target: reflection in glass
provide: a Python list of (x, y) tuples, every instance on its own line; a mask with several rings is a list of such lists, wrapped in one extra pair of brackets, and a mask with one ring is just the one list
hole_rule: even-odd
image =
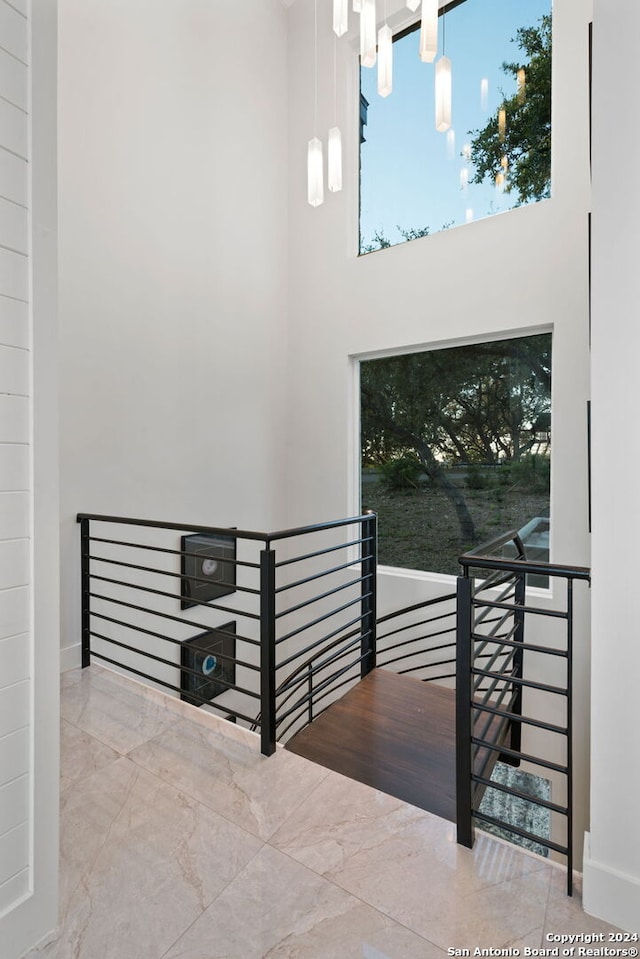
[[(433, 23), (434, 0), (425, 0), (414, 30), (400, 34), (393, 42), (393, 94), (379, 97), (375, 71), (361, 70), (361, 94), (369, 104), (361, 148), (360, 253), (368, 252), (543, 199), (551, 195), (551, 0), (464, 0), (446, 12), (446, 60), (450, 61), (451, 115), (447, 115), (442, 94), (438, 89), (436, 128), (429, 107), (436, 95), (436, 69), (440, 75), (442, 58), (433, 63), (421, 62), (424, 55), (434, 58), (443, 51), (443, 30)], [(462, 167), (469, 167), (466, 179), (461, 174)], [(451, 128), (458, 132), (458, 147)]]

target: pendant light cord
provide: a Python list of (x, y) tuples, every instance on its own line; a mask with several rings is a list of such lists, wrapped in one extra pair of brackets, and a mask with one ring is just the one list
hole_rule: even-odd
[(446, 32), (445, 28), (446, 22), (446, 7), (444, 5), (442, 15), (442, 36), (443, 44), (442, 55), (445, 56), (445, 48)]
[(318, 95), (318, 13), (317, 0), (314, 0), (314, 136), (317, 132)]
[(338, 100), (337, 89), (337, 39), (334, 34), (334, 55), (333, 59), (334, 75), (333, 79), (334, 81), (334, 126), (337, 126), (337, 104)]

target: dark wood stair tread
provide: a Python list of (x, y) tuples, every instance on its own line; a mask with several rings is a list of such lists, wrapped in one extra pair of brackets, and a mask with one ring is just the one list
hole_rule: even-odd
[(454, 822), (456, 818), (455, 785), (455, 694), (452, 690), (377, 668), (286, 744), (287, 749), (321, 765)]

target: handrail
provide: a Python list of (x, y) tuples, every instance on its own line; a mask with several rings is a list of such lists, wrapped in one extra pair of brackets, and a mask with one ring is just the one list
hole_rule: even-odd
[[(573, 752), (572, 741), (573, 581), (591, 582), (589, 567), (526, 560), (526, 551), (516, 532), (511, 531), (459, 557), (462, 573), (458, 580), (456, 709), (457, 723), (457, 807), (458, 843), (473, 846), (473, 821), (490, 823), (567, 857), (567, 893), (572, 895), (573, 830), (572, 792), (573, 786)], [(480, 810), (480, 802), (486, 788), (493, 788), (489, 772), (498, 758), (511, 765), (531, 764), (565, 777), (567, 806), (560, 806), (505, 785), (496, 786), (501, 792), (516, 796), (566, 818), (566, 843), (560, 843), (547, 836), (537, 835)], [(533, 573), (566, 582), (566, 606), (529, 606), (526, 602), (526, 580)], [(566, 621), (565, 641), (556, 638), (553, 648), (525, 641), (525, 623), (529, 615)], [(543, 730), (555, 737), (564, 737), (561, 763), (522, 747), (523, 731), (530, 727)], [(547, 681), (545, 677), (529, 678), (526, 671), (527, 651), (556, 663), (559, 657), (566, 659), (566, 679)], [(485, 570), (509, 574), (515, 591), (509, 603), (495, 598), (491, 590), (495, 578), (481, 579)], [(549, 722), (548, 696), (564, 701), (564, 719), (561, 724)], [(502, 611), (499, 635), (487, 633), (487, 612), (493, 610)], [(516, 558), (503, 558), (494, 554), (509, 542), (514, 542), (520, 555)], [(485, 651), (489, 642), (493, 648), (489, 655)]]
[[(119, 667), (174, 692), (192, 705), (207, 705), (260, 731), (262, 753), (272, 754), (286, 718), (305, 709), (311, 721), (319, 699), (329, 701), (345, 681), (354, 683), (375, 665), (376, 599), (376, 518), (374, 513), (271, 532), (83, 512), (77, 514), (81, 537), (82, 665), (89, 666), (92, 657)], [(214, 538), (209, 551), (191, 545), (187, 534)], [(300, 549), (291, 548), (276, 557), (276, 545), (303, 538)], [(258, 716), (248, 717), (246, 702), (259, 700)], [(202, 561), (212, 557), (218, 571), (212, 579)], [(132, 532), (111, 535), (110, 524), (131, 528)], [(343, 551), (343, 560), (336, 562), (336, 551)], [(111, 615), (110, 604), (116, 604), (117, 614)], [(296, 718), (294, 732), (302, 727)], [(195, 606), (191, 616), (183, 612)]]
[[(590, 581), (591, 571), (589, 567), (534, 561), (526, 559), (526, 550), (517, 530), (511, 530), (470, 550), (459, 556), (458, 561), (465, 571), (474, 568), (501, 570), (507, 572), (535, 574)], [(515, 559), (508, 559), (496, 555), (494, 552), (510, 542), (513, 542), (520, 555)]]
[[(450, 592), (392, 611), (379, 618), (377, 638), (378, 658), (377, 665), (381, 668), (391, 668), (400, 675), (410, 673), (423, 682), (435, 683), (455, 677), (455, 605), (456, 593)], [(452, 636), (451, 642), (441, 642), (441, 637)], [(451, 650), (447, 658), (442, 658), (442, 650)], [(449, 667), (451, 671), (438, 671), (439, 667)], [(422, 616), (423, 611), (429, 610), (429, 614)], [(399, 619), (403, 625), (394, 625)], [(402, 634), (403, 638), (399, 642), (397, 637)], [(451, 620), (451, 625), (447, 625), (446, 620)], [(435, 653), (441, 653), (440, 658), (436, 657)], [(407, 646), (413, 648), (407, 652)], [(404, 638), (408, 633), (410, 638)]]
[(269, 544), (277, 541), (333, 529), (341, 528), (356, 523), (361, 523), (374, 515), (372, 511), (366, 511), (365, 514), (340, 520), (334, 520), (295, 528), (279, 530), (274, 532), (264, 532), (225, 527), (209, 526), (169, 522), (81, 512), (76, 515), (76, 522), (80, 523), (84, 520), (89, 520), (115, 524), (120, 524), (197, 533), (208, 533), (227, 536), (232, 535), (238, 538), (262, 542)]
[(473, 556), (480, 555), (480, 551), (486, 550), (489, 555), (494, 555), (494, 552), (510, 542), (514, 543), (518, 552), (519, 557), (526, 558), (526, 552), (525, 547), (520, 537), (518, 530), (512, 529), (489, 540), (466, 552), (463, 556)]
[(474, 555), (467, 553), (459, 557), (458, 561), (465, 569), (476, 568), (502, 570), (509, 572), (546, 575), (551, 577), (568, 578), (589, 582), (591, 578), (591, 571), (588, 567), (523, 560), (508, 560), (486, 555)]

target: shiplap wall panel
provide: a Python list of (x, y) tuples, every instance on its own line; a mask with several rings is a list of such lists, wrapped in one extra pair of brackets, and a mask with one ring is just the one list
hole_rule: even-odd
[(0, 386), (0, 443), (28, 443), (30, 427), (29, 416), (29, 399), (21, 396), (2, 394)]
[(2, 145), (8, 150), (26, 160), (28, 153), (28, 115), (23, 111), (7, 101), (0, 99), (0, 130), (2, 130)]
[(30, 389), (30, 355), (25, 349), (0, 345), (0, 385), (3, 393), (21, 396), (28, 396)]
[(30, 869), (27, 867), (15, 876), (0, 886), (0, 915), (8, 911), (12, 906), (25, 898), (28, 894), (30, 890)]
[(28, 777), (26, 775), (13, 780), (8, 784), (0, 789), (0, 822), (13, 822), (17, 825), (24, 820), (24, 810), (28, 809), (29, 799), (29, 784)]
[(28, 14), (28, 0), (0, 0), (3, 2), (26, 18)]
[(0, 739), (0, 767), (3, 771), (3, 782), (7, 783), (29, 772), (30, 752), (30, 731), (27, 726), (17, 731), (9, 734)]
[(0, 492), (0, 539), (10, 540), (28, 538), (30, 530), (30, 494), (26, 492)]
[(28, 107), (28, 70), (27, 66), (0, 47), (0, 89), (4, 98), (14, 105), (26, 112)]
[(28, 253), (28, 212), (26, 208), (9, 200), (0, 198), (0, 245), (25, 255)]
[(25, 862), (29, 862), (30, 833), (29, 822), (23, 822), (0, 837), (0, 882), (5, 882), (23, 870)]
[[(0, 690), (0, 726), (6, 735), (23, 728), (29, 724), (30, 716), (30, 693), (29, 682), (26, 680)], [(4, 820), (0, 812), (0, 822)]]
[(28, 189), (27, 172), (28, 166), (26, 160), (17, 156), (0, 146), (0, 196), (9, 199), (26, 207), (28, 202)]
[(28, 301), (29, 284), (28, 265), (28, 258), (21, 254), (8, 250), (0, 248), (0, 292), (5, 296), (24, 301)]
[(30, 337), (28, 303), (16, 300), (0, 295), (0, 345), (12, 346), (24, 348), (29, 348)]
[(32, 674), (31, 547), (32, 499), (31, 432), (30, 273), (29, 269), (30, 223), (28, 183), (30, 136), (29, 131), (28, 0), (0, 0), (0, 914), (10, 909), (28, 893), (31, 883), (32, 750), (31, 746)]
[(4, 1), (0, 0), (0, 46), (22, 62), (28, 63), (28, 52), (27, 20), (24, 15)]
[[(3, 588), (0, 592), (0, 639), (2, 639), (28, 631), (30, 622), (30, 591), (28, 586), (20, 586), (16, 588)], [(0, 722), (0, 730), (3, 728)]]
[(30, 670), (29, 641), (28, 633), (0, 640), (0, 688), (11, 686), (28, 678)]
[(30, 466), (29, 447), (22, 445), (2, 444), (0, 448), (0, 492), (28, 491), (30, 481), (29, 476)]
[(0, 582), (5, 590), (28, 585), (30, 580), (30, 566), (29, 543), (25, 540), (15, 540), (11, 541), (0, 542)]

